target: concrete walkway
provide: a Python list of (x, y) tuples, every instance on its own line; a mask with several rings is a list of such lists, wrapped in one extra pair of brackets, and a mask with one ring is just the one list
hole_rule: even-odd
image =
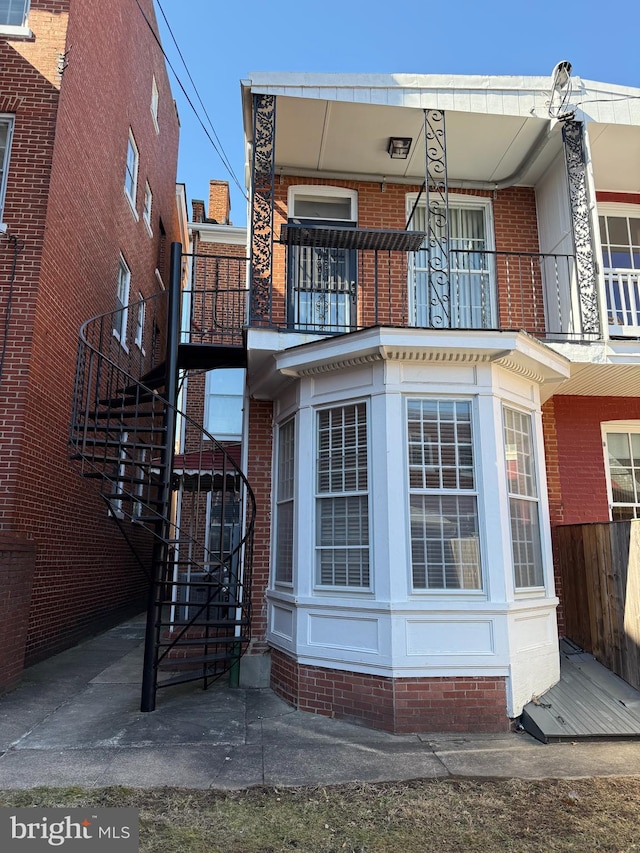
[(124, 624), (27, 670), (19, 687), (0, 698), (0, 790), (44, 786), (108, 786), (208, 788), (232, 789), (260, 785), (325, 785), (360, 780), (373, 782), (445, 777), (524, 778), (640, 775), (640, 740), (543, 745), (526, 734), (480, 735), (450, 735), (444, 734), (392, 735), (294, 710), (268, 690), (232, 690), (221, 684), (204, 691), (192, 684), (159, 692), (157, 711), (143, 715), (139, 710), (143, 624), (139, 619)]

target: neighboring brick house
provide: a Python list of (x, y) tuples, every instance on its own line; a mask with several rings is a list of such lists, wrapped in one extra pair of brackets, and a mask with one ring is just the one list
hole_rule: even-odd
[[(67, 446), (79, 327), (89, 318), (158, 292), (168, 278), (168, 243), (182, 239), (180, 225), (187, 217), (179, 212), (175, 184), (178, 141), (178, 120), (160, 47), (152, 0), (125, 0), (113, 5), (91, 0), (18, 0), (0, 5), (0, 222), (0, 280), (2, 284), (0, 331), (0, 583), (4, 592), (0, 606), (0, 687), (14, 683), (24, 665), (50, 655), (140, 607), (146, 595), (146, 579), (90, 481), (80, 480), (68, 458)], [(150, 348), (155, 331), (142, 313), (122, 311), (120, 328), (112, 330), (123, 347)]]
[(504, 730), (534, 696), (544, 693), (559, 677), (557, 606), (551, 525), (638, 517), (640, 452), (640, 107), (639, 90), (570, 78), (570, 65), (561, 62), (551, 77), (445, 77), (424, 75), (254, 74), (242, 86), (250, 176), (250, 291), (247, 336), (246, 471), (257, 501), (254, 554), (252, 644), (240, 671), (245, 683), (257, 683), (271, 661), (271, 685), (296, 707), (391, 730)]

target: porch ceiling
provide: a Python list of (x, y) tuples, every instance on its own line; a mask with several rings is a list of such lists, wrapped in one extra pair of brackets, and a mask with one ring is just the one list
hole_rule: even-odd
[[(390, 181), (422, 183), (425, 169), (424, 113), (422, 108), (279, 96), (277, 102), (276, 125), (276, 172), (308, 174), (321, 173), (378, 179), (384, 176)], [(488, 114), (447, 110), (446, 115), (447, 161), (449, 180), (497, 183), (512, 175), (528, 162), (530, 153), (549, 125), (548, 119), (534, 116)], [(519, 183), (533, 184), (560, 146), (559, 127), (555, 130), (528, 170), (519, 177)], [(391, 136), (412, 137), (411, 151), (407, 160), (391, 159), (387, 152), (388, 142)]]
[(595, 183), (597, 190), (632, 193), (640, 193), (640, 127), (628, 125), (595, 123), (588, 124), (588, 131)]

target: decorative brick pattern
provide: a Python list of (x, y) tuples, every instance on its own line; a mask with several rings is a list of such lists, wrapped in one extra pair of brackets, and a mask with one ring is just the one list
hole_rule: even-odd
[(273, 689), (287, 701), (300, 710), (360, 723), (373, 728), (399, 733), (447, 731), (452, 732), (500, 732), (509, 730), (511, 720), (507, 717), (506, 685), (503, 677), (391, 678), (302, 665), (278, 650), (272, 650), (271, 681)]

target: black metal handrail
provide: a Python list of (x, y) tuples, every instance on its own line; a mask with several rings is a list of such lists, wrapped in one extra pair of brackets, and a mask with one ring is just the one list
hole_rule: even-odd
[(467, 248), (450, 248), (444, 257), (436, 248), (408, 252), (374, 249), (350, 249), (300, 245), (288, 246), (286, 304), (282, 311), (285, 327), (299, 331), (334, 334), (377, 325), (439, 329), (523, 329), (538, 336), (581, 337), (583, 332), (576, 299), (575, 258), (572, 254), (533, 252), (512, 252)]
[[(235, 664), (248, 643), (251, 610), (250, 589), (256, 503), (253, 491), (236, 461), (219, 442), (189, 415), (168, 403), (163, 391), (166, 380), (164, 363), (159, 359), (165, 348), (159, 332), (166, 318), (168, 293), (161, 293), (127, 307), (129, 318), (136, 317), (139, 305), (145, 304), (145, 329), (151, 342), (147, 352), (142, 344), (128, 346), (112, 331), (121, 327), (122, 308), (90, 319), (81, 327), (69, 440), (70, 456), (83, 476), (95, 481), (105, 502), (143, 565), (155, 560), (148, 572), (153, 584), (152, 595), (159, 615), (155, 627), (155, 671), (169, 674), (156, 682), (158, 687), (194, 680), (203, 680), (205, 687)], [(172, 447), (167, 455), (167, 417), (180, 420), (188, 437), (189, 466), (197, 472), (185, 497), (182, 475), (177, 471)], [(217, 549), (207, 526), (207, 504), (212, 504), (214, 492), (217, 497), (216, 512), (226, 519), (232, 506), (234, 521), (230, 537), (220, 536)], [(140, 551), (135, 536), (127, 535), (126, 525), (134, 523), (137, 534), (146, 530), (148, 546)], [(177, 518), (175, 495), (180, 499), (180, 512)], [(184, 453), (179, 464), (184, 468)]]
[(246, 324), (249, 294), (247, 281), (248, 259), (244, 257), (234, 257), (206, 254), (192, 254), (183, 256), (191, 260), (191, 272), (189, 286), (182, 291), (182, 326), (180, 339), (182, 343), (211, 344), (233, 346), (242, 346), (244, 329)]

